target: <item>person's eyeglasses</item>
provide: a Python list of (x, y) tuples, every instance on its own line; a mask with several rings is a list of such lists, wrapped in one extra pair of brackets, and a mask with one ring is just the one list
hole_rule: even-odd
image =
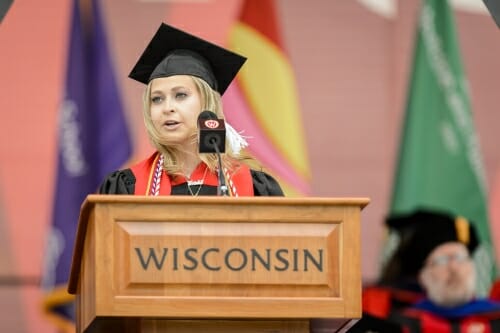
[(466, 253), (455, 253), (457, 254), (445, 255), (437, 256), (429, 260), (428, 259), (427, 265), (430, 266), (435, 266), (442, 267), (447, 265), (451, 262), (459, 263), (463, 263), (468, 261), (470, 260), (470, 256)]

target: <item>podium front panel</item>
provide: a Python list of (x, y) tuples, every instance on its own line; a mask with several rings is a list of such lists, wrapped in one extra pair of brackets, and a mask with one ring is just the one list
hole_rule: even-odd
[(92, 245), (86, 245), (86, 250), (95, 251), (92, 264), (95, 279), (92, 288), (95, 295), (95, 315), (100, 316), (122, 316), (187, 318), (358, 318), (361, 314), (360, 237), (359, 226), (361, 209), (367, 202), (353, 199), (234, 198), (199, 197), (195, 198), (165, 198), (94, 196), (87, 205), (93, 212), (86, 228), (93, 228)]

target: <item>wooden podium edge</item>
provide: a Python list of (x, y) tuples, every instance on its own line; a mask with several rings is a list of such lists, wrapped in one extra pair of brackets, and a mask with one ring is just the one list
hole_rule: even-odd
[(192, 197), (180, 196), (162, 196), (158, 197), (130, 195), (95, 195), (88, 195), (81, 207), (72, 260), (72, 264), (68, 284), (68, 292), (71, 294), (77, 294), (78, 284), (80, 272), (80, 266), (88, 224), (89, 215), (94, 206), (99, 203), (135, 203), (139, 204), (143, 203), (163, 205), (170, 203), (180, 204), (184, 203), (191, 204), (195, 199), (197, 204), (204, 205), (214, 203), (219, 203), (223, 200), (229, 202), (238, 201), (239, 204), (252, 204), (269, 205), (284, 204), (298, 206), (304, 206), (332, 204), (347, 205), (355, 205), (362, 209), (369, 204), (370, 199), (365, 197), (357, 198), (348, 197), (344, 198), (328, 198), (308, 197), (302, 198), (296, 197), (292, 198), (284, 197), (229, 197), (201, 196), (194, 199)]

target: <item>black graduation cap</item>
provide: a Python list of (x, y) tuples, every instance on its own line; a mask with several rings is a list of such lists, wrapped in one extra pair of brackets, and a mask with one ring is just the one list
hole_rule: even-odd
[(236, 75), (246, 60), (246, 58), (235, 53), (166, 24), (162, 23), (129, 75), (129, 77), (147, 85), (152, 79), (177, 75), (193, 75), (206, 81), (211, 87), (222, 95)]
[(423, 266), (428, 256), (435, 248), (444, 243), (449, 242), (462, 242), (466, 247), (471, 255), (478, 245), (478, 238), (473, 224), (463, 217), (457, 217), (441, 212), (425, 210), (419, 210), (410, 214), (404, 215), (390, 216), (386, 221), (387, 225), (399, 233), (401, 237), (401, 242), (394, 255), (398, 262), (401, 276), (416, 276)]
[(500, 28), (500, 1), (498, 0), (483, 0), (483, 1), (490, 13), (498, 27)]
[(13, 1), (14, 0), (4, 0), (0, 1), (0, 21), (1, 23), (3, 19), (7, 13)]

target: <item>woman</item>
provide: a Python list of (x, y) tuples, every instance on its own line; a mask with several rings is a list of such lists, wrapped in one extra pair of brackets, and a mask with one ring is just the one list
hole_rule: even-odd
[[(147, 132), (156, 152), (148, 158), (130, 168), (114, 172), (105, 179), (100, 188), (101, 194), (168, 195), (216, 195), (219, 182), (218, 177), (218, 162), (216, 154), (200, 154), (198, 146), (198, 116), (204, 110), (212, 111), (218, 118), (223, 119), (221, 96), (234, 78), (246, 59), (236, 54), (165, 24), (162, 24), (129, 76), (147, 86), (144, 96), (143, 115)], [(225, 153), (222, 158), (222, 166), (225, 180), (231, 196), (242, 196), (283, 195), (281, 188), (274, 178), (261, 171), (251, 170), (240, 151), (247, 146), (246, 141), (226, 123), (227, 130)]]

